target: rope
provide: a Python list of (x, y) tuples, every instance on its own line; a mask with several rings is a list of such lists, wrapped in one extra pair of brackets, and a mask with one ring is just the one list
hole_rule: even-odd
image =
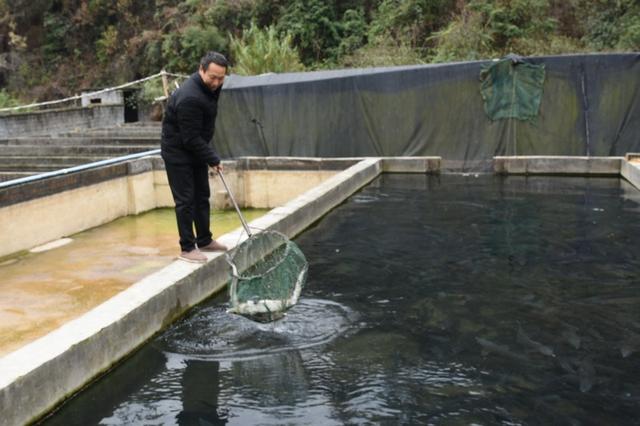
[(180, 78), (184, 78), (189, 77), (186, 75), (170, 73), (163, 71), (159, 72), (159, 73), (137, 80), (120, 85), (93, 92), (73, 96), (58, 100), (36, 103), (14, 107), (1, 108), (0, 112), (16, 111), (17, 110), (48, 105), (58, 104), (74, 100), (80, 99), (84, 97), (100, 94), (134, 85), (163, 76), (170, 76)]
[(507, 143), (510, 135), (513, 139), (513, 146), (514, 156), (517, 156), (517, 144), (516, 113), (516, 96), (517, 72), (516, 65), (511, 64), (511, 70), (513, 73), (512, 89), (511, 98), (511, 109), (508, 126), (508, 130)]
[(160, 74), (164, 73), (164, 75), (180, 78), (188, 78), (189, 76), (190, 75), (180, 74), (170, 73), (165, 71), (160, 73)]

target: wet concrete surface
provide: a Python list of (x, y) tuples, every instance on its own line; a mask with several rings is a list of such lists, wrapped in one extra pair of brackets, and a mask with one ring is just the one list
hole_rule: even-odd
[[(173, 209), (159, 209), (140, 215), (121, 218), (102, 226), (71, 236), (72, 241), (66, 245), (39, 253), (23, 252), (0, 259), (0, 352), (2, 356), (40, 337), (88, 311), (139, 280), (175, 260), (179, 252), (177, 229)], [(234, 211), (212, 211), (212, 230), (215, 238), (240, 226), (237, 216)], [(244, 217), (249, 221), (264, 214), (267, 210), (247, 210)]]

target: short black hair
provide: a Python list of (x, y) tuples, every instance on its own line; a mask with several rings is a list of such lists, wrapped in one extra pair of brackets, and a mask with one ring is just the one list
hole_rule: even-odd
[(207, 70), (210, 64), (214, 63), (225, 68), (229, 68), (229, 62), (223, 54), (214, 51), (210, 51), (203, 56), (200, 61), (200, 69)]

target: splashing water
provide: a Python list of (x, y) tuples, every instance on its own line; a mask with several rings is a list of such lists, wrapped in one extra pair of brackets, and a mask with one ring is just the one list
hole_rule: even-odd
[(327, 343), (348, 330), (356, 317), (355, 313), (344, 306), (334, 302), (316, 299), (303, 299), (280, 320), (272, 323), (259, 323), (238, 315), (233, 315), (226, 312), (225, 306), (211, 306), (203, 309), (178, 324), (163, 335), (156, 344), (158, 348), (164, 351), (201, 359), (227, 359), (250, 358), (279, 352), (306, 348)]

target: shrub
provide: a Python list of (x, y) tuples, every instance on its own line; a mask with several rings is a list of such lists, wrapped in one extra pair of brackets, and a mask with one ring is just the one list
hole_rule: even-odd
[(341, 59), (342, 66), (351, 67), (376, 67), (406, 65), (421, 64), (425, 63), (424, 59), (417, 50), (406, 43), (399, 42), (387, 34), (376, 37), (367, 44)]
[(96, 43), (96, 55), (99, 62), (103, 63), (107, 63), (117, 50), (118, 48), (118, 31), (115, 26), (108, 26), (102, 34), (100, 38)]
[(270, 72), (286, 72), (299, 71), (305, 69), (300, 61), (298, 53), (292, 46), (292, 39), (290, 35), (279, 36), (274, 26), (262, 30), (253, 22), (250, 27), (244, 31), (241, 38), (236, 38), (230, 34), (230, 47), (235, 64), (234, 72), (241, 75), (255, 75)]
[(47, 60), (56, 62), (62, 59), (60, 56), (65, 54), (67, 50), (65, 45), (66, 35), (70, 28), (70, 23), (66, 20), (64, 16), (49, 13), (45, 13), (43, 20), (44, 38), (42, 46), (42, 52)]
[(452, 21), (444, 30), (437, 32), (433, 35), (432, 39), (436, 41), (436, 48), (432, 60), (434, 62), (447, 62), (461, 60), (475, 60), (490, 57), (493, 52), (493, 32), (488, 26), (481, 13), (473, 10), (464, 10), (461, 14)]
[(472, 60), (503, 56), (509, 53), (528, 55), (553, 53), (549, 47), (554, 46), (558, 49), (569, 48), (574, 51), (580, 49), (579, 43), (570, 43), (567, 38), (554, 34), (558, 23), (551, 15), (551, 7), (548, 0), (471, 0), (445, 29), (434, 34), (431, 39), (436, 42), (432, 60), (437, 62), (457, 60)]
[(164, 36), (161, 48), (162, 54), (169, 70), (183, 72), (191, 72), (195, 70), (202, 56), (208, 51), (214, 50), (223, 52), (226, 51), (228, 43), (227, 39), (221, 35), (217, 28), (212, 26), (205, 28), (195, 25), (187, 26), (181, 33), (171, 33)]
[(17, 106), (21, 104), (21, 102), (16, 98), (12, 96), (9, 92), (4, 89), (0, 89), (0, 108), (5, 108)]
[(622, 50), (635, 51), (640, 50), (640, 4), (635, 0), (618, 0), (614, 2), (599, 0), (581, 0), (579, 11), (580, 22), (584, 22), (584, 34), (583, 41), (594, 50)]
[(372, 20), (369, 33), (372, 38), (387, 34), (396, 40), (416, 48), (422, 48), (430, 34), (441, 26), (444, 20), (455, 5), (455, 1), (451, 0), (381, 0)]
[(348, 55), (364, 45), (366, 43), (367, 25), (365, 18), (364, 11), (361, 9), (350, 9), (345, 11), (340, 27), (341, 39), (338, 49), (338, 56)]
[(333, 1), (315, 0), (293, 0), (286, 8), (284, 13), (277, 26), (278, 32), (282, 34), (290, 34), (294, 45), (299, 49), (302, 62), (306, 65), (336, 58), (338, 54), (337, 49), (340, 44), (339, 25)]

